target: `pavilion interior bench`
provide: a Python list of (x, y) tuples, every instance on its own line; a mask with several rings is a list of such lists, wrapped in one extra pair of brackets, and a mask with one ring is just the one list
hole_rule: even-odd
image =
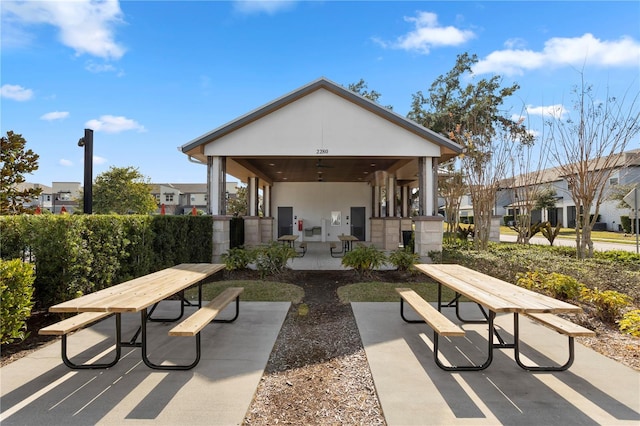
[[(196, 340), (196, 357), (193, 363), (187, 367), (192, 368), (198, 364), (201, 356), (201, 344), (200, 333), (205, 326), (212, 322), (220, 322), (229, 323), (235, 321), (239, 314), (239, 302), (240, 294), (244, 291), (244, 287), (229, 287), (217, 296), (206, 305), (202, 307), (173, 328), (168, 332), (169, 336), (184, 336), (191, 337), (195, 336)], [(217, 319), (218, 314), (226, 308), (234, 299), (236, 303), (235, 316), (230, 319)]]
[[(413, 290), (409, 288), (395, 288), (396, 292), (400, 295), (400, 306), (401, 316), (404, 321), (410, 323), (425, 323), (433, 329), (434, 359), (437, 365), (444, 369), (450, 368), (443, 364), (439, 359), (439, 336), (455, 336), (459, 337), (465, 335), (465, 331), (446, 317), (434, 307)], [(404, 314), (404, 304), (406, 301), (422, 320), (411, 320), (406, 318)]]
[(303, 251), (299, 252), (298, 253), (298, 257), (304, 257), (305, 253), (306, 255), (307, 248), (307, 244), (306, 242), (302, 242), (299, 244), (299, 248)]
[(330, 242), (330, 253), (332, 257), (341, 257), (342, 254), (344, 254), (344, 252), (343, 250), (339, 251), (337, 251), (337, 243), (335, 242)]
[[(119, 346), (116, 344), (116, 357), (114, 361), (108, 363), (78, 364), (71, 361), (67, 354), (67, 338), (69, 334), (79, 329), (105, 319), (113, 314), (109, 312), (83, 312), (45, 327), (39, 330), (39, 335), (54, 335), (62, 337), (61, 343), (62, 359), (65, 365), (71, 368), (79, 369), (98, 368), (107, 368), (116, 364), (119, 358)], [(116, 341), (120, 337), (116, 335)]]

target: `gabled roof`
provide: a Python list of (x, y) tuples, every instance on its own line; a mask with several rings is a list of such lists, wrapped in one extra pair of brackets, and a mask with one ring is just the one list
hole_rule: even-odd
[(200, 153), (202, 146), (212, 142), (293, 102), (319, 89), (323, 88), (379, 116), (444, 148), (455, 153), (461, 152), (461, 146), (447, 138), (412, 121), (336, 83), (322, 77), (283, 96), (195, 139), (178, 148), (185, 154)]

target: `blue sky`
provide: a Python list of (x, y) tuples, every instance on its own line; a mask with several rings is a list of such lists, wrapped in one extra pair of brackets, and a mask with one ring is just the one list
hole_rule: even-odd
[(94, 177), (112, 166), (133, 166), (154, 182), (206, 182), (206, 168), (189, 162), (177, 147), (321, 76), (345, 86), (364, 78), (370, 88), (383, 94), (379, 101), (405, 116), (416, 91), (427, 92), (433, 80), (451, 69), (460, 53), (476, 54), (480, 60), (474, 72), (479, 79), (501, 74), (506, 85), (516, 82), (522, 87), (504, 108), (514, 115), (526, 111), (531, 129), (539, 132), (543, 113), (553, 110), (570, 113), (573, 86), (580, 83), (581, 73), (601, 96), (640, 93), (640, 1), (529, 2), (519, 1), (440, 2), (326, 1), (44, 1), (1, 1), (1, 134), (11, 130), (24, 136), (28, 147), (40, 155), (39, 170), (26, 180), (49, 185), (54, 181), (83, 181), (83, 149), (76, 145), (85, 128), (94, 129)]

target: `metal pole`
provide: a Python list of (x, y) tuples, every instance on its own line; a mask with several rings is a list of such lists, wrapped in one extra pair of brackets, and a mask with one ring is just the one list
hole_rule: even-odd
[(638, 211), (638, 184), (634, 189), (634, 196), (635, 224), (636, 246), (636, 254), (640, 253), (640, 245), (639, 243), (640, 231), (639, 227), (640, 215)]
[(83, 209), (85, 214), (92, 214), (92, 191), (93, 147), (93, 130), (89, 129), (84, 129), (84, 137), (79, 140), (78, 146), (84, 147), (84, 184)]

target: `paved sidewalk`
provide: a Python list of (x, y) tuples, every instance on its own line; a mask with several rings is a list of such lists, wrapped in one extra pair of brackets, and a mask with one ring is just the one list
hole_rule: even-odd
[[(493, 363), (484, 371), (447, 373), (437, 367), (433, 359), (432, 344), (433, 332), (426, 324), (406, 324), (400, 317), (399, 302), (393, 303), (352, 303), (353, 309), (381, 404), (388, 425), (494, 425), (498, 424), (523, 425), (595, 425), (640, 424), (640, 373), (595, 352), (576, 342), (575, 362), (568, 371), (553, 373), (535, 373), (522, 370), (514, 361), (512, 349), (495, 351)], [(521, 335), (525, 344), (522, 353), (532, 360), (549, 360), (545, 357), (564, 363), (568, 357), (567, 338), (521, 317)], [(445, 338), (440, 339), (441, 349), (448, 359), (459, 359), (462, 353), (479, 363), (486, 355), (486, 325), (463, 325), (467, 337), (453, 338), (456, 348)], [(499, 315), (496, 323), (507, 332), (505, 337), (512, 338), (512, 315)], [(467, 303), (463, 307), (463, 315), (469, 317), (480, 313), (475, 304)]]
[[(202, 359), (194, 369), (186, 371), (163, 371), (153, 370), (142, 364), (139, 348), (123, 348), (123, 357), (116, 366), (105, 370), (71, 370), (62, 364), (59, 341), (35, 352), (0, 369), (1, 391), (0, 408), (0, 422), (4, 425), (121, 425), (130, 423), (138, 425), (235, 425), (241, 423), (251, 402), (289, 307), (290, 302), (241, 302), (239, 318), (232, 324), (210, 324), (202, 332)], [(168, 337), (167, 332), (172, 324), (152, 323), (150, 333), (158, 338), (158, 348), (150, 350), (150, 357), (155, 360), (154, 353), (170, 359), (172, 350), (188, 357), (195, 353), (195, 339), (187, 337)], [(69, 339), (70, 350), (85, 350), (96, 344), (110, 357), (109, 347), (112, 343), (112, 334), (114, 319), (110, 319), (72, 335)], [(139, 322), (139, 314), (123, 314), (123, 338), (127, 338)], [(158, 317), (168, 312), (166, 301), (157, 311)], [(235, 306), (231, 306), (219, 317), (232, 316)]]

